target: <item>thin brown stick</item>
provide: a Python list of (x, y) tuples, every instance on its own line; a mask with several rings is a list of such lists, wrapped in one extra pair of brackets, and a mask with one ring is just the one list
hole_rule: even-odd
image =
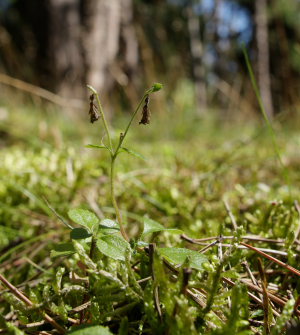
[(224, 205), (228, 215), (229, 216), (234, 229), (236, 231), (238, 227), (234, 216), (233, 213), (232, 213), (228, 203), (226, 200), (223, 200)]
[(77, 313), (82, 311), (83, 310), (88, 309), (86, 308), (90, 307), (91, 303), (91, 301), (89, 301), (85, 303), (72, 309), (70, 312), (71, 313)]
[(270, 310), (271, 308), (269, 299), (267, 289), (266, 290), (267, 284), (266, 277), (264, 272), (262, 262), (260, 258), (258, 258), (258, 268), (261, 279), (261, 284), (263, 295), (263, 301), (264, 321), (264, 327), (266, 334), (270, 334)]
[[(232, 247), (232, 244), (230, 244), (220, 243), (220, 238), (219, 238), (215, 241), (211, 243), (199, 242), (191, 242), (191, 241), (184, 238), (182, 239), (186, 240), (191, 243), (203, 246), (206, 246), (198, 252), (202, 253), (204, 252), (211, 247), (217, 244), (218, 244), (219, 249), (221, 247), (223, 248)], [(261, 251), (270, 253), (287, 257), (287, 252), (279, 250), (270, 249), (266, 248), (256, 248)], [(247, 247), (240, 245), (236, 247), (239, 249), (247, 249)]]
[(19, 79), (14, 78), (0, 72), (0, 83), (10, 86), (39, 97), (51, 102), (62, 107), (65, 107), (81, 109), (84, 105), (83, 101), (79, 100), (71, 99), (66, 99), (60, 96), (42, 88), (28, 83), (23, 81)]
[[(8, 287), (13, 294), (27, 305), (29, 306), (33, 306), (33, 303), (20, 291), (7, 280), (0, 274), (0, 281), (7, 287)], [(64, 334), (66, 333), (65, 329), (61, 326), (51, 317), (47, 314), (46, 313), (42, 313), (45, 320), (51, 324), (53, 325), (53, 327), (57, 329), (57, 330), (60, 334)]]
[(154, 264), (155, 251), (156, 247), (155, 243), (150, 243), (149, 246), (149, 255), (150, 261), (151, 271), (153, 282), (153, 295), (155, 306), (156, 309), (159, 316), (160, 320), (162, 320), (162, 313), (160, 305), (159, 294), (159, 284), (157, 283), (155, 271)]
[(300, 233), (300, 208), (299, 204), (297, 200), (295, 200), (294, 203), (294, 205), (298, 214), (298, 225), (297, 229), (295, 233), (295, 241), (298, 240)]
[(205, 308), (206, 304), (204, 301), (203, 301), (198, 297), (189, 289), (187, 288), (185, 292), (186, 292), (186, 296), (187, 294), (191, 299), (192, 297), (192, 300), (202, 308)]
[(254, 247), (243, 242), (240, 242), (241, 245), (245, 246), (250, 249), (265, 257), (281, 266), (285, 268), (291, 272), (299, 276), (300, 276), (300, 271), (285, 263), (279, 260), (274, 257), (269, 255), (262, 251), (257, 248)]
[[(258, 242), (262, 242), (280, 244), (284, 244), (286, 240), (282, 239), (270, 239), (258, 236), (253, 235), (246, 235), (242, 237), (242, 239), (247, 240), (255, 241)], [(218, 239), (219, 237), (220, 236), (215, 236), (198, 239), (191, 238), (184, 234), (183, 235), (182, 233), (181, 238), (187, 241), (188, 242), (195, 244), (201, 244), (198, 242), (205, 242)], [(222, 236), (223, 240), (229, 239), (233, 239), (235, 237), (233, 236)], [(295, 242), (298, 243), (298, 241)]]
[(139, 283), (139, 284), (147, 281), (152, 279), (152, 276), (149, 276), (142, 279), (136, 281)]
[(258, 286), (258, 283), (253, 274), (249, 266), (247, 261), (246, 260), (242, 262), (242, 264), (245, 268), (252, 282), (252, 284)]
[(213, 246), (217, 244), (218, 242), (218, 240), (215, 241), (209, 244), (200, 250), (199, 249), (199, 253), (204, 253)]
[[(269, 298), (280, 305), (280, 306), (284, 306), (285, 304), (285, 302), (276, 296), (270, 293), (268, 293)], [(243, 283), (249, 288), (255, 291), (262, 293), (262, 291), (259, 287), (242, 280), (239, 281)], [(254, 295), (250, 292), (248, 292), (249, 297), (258, 303), (262, 306), (263, 306), (263, 301)], [(231, 285), (231, 286), (235, 286), (236, 284), (228, 278), (222, 277), (222, 280)], [(278, 316), (277, 317), (281, 315), (276, 311), (274, 309), (274, 315)]]

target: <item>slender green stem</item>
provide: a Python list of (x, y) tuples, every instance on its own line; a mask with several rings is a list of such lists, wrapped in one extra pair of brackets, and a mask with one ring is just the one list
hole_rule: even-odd
[(144, 101), (146, 97), (151, 91), (151, 89), (145, 92), (136, 109), (132, 115), (132, 116), (126, 128), (122, 137), (121, 136), (117, 147), (115, 151), (114, 155), (117, 156), (119, 150), (126, 136), (133, 121), (136, 115), (144, 102)]
[(96, 239), (94, 235), (92, 237), (90, 251), (89, 256), (91, 259), (92, 260), (93, 260), (94, 252), (96, 245)]
[(109, 143), (110, 150), (113, 151), (113, 147), (111, 138), (107, 122), (105, 116), (104, 112), (103, 111), (102, 105), (99, 98), (98, 94), (97, 92), (96, 97), (99, 108), (99, 110), (103, 123), (107, 136)]
[(136, 115), (144, 102), (146, 95), (150, 93), (150, 89), (149, 92), (147, 90), (140, 101), (129, 122), (124, 132), (123, 136), (120, 136), (119, 142), (116, 149), (112, 155), (111, 156), (111, 168), (110, 175), (111, 193), (111, 197), (112, 203), (116, 213), (118, 223), (119, 223), (120, 227), (120, 231), (123, 237), (128, 241), (129, 239), (127, 234), (124, 228), (122, 218), (116, 199), (115, 195), (114, 180), (114, 175), (115, 161), (116, 159), (122, 144)]
[(99, 110), (102, 120), (105, 130), (109, 143), (109, 147), (111, 152), (113, 152), (113, 147), (111, 138), (108, 126), (103, 109), (102, 105), (100, 101), (98, 93), (92, 86), (88, 85), (87, 84), (88, 89), (96, 96), (97, 103), (99, 107)]
[(111, 200), (116, 213), (117, 220), (119, 224), (120, 228), (120, 231), (123, 237), (128, 241), (129, 239), (127, 234), (125, 230), (123, 225), (122, 218), (116, 199), (115, 194), (115, 190), (114, 183), (115, 173), (114, 169), (115, 165), (114, 165), (116, 157), (117, 156), (112, 156), (111, 159), (111, 167), (110, 176), (111, 196)]
[(124, 228), (121, 214), (116, 200), (115, 191), (114, 181), (115, 177), (115, 161), (116, 159), (122, 144), (125, 138), (136, 115), (140, 109), (147, 95), (153, 92), (153, 88), (146, 91), (143, 96), (133, 114), (122, 136), (120, 136), (119, 142), (116, 149), (114, 150), (107, 122), (106, 123), (105, 115), (97, 92), (92, 86), (87, 86), (90, 90), (96, 97), (97, 102), (99, 107), (99, 111), (103, 122), (106, 134), (108, 138), (111, 157), (110, 176), (111, 199), (116, 215), (120, 227), (120, 231), (124, 239), (129, 240), (128, 236)]

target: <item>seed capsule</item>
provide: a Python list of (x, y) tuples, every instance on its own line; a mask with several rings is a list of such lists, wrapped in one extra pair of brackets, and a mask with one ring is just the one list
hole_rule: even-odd
[(150, 124), (150, 120), (151, 114), (148, 106), (149, 104), (149, 96), (147, 95), (145, 99), (145, 105), (144, 103), (142, 114), (142, 118), (140, 122), (138, 123), (141, 124), (145, 124), (143, 125)]
[(90, 105), (89, 112), (90, 118), (90, 122), (93, 123), (99, 119), (99, 116), (97, 107), (94, 102), (94, 95), (93, 93), (90, 97)]

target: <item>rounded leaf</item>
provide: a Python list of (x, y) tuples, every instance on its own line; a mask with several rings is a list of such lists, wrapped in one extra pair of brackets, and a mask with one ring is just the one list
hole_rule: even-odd
[(70, 234), (70, 238), (73, 239), (84, 239), (89, 237), (93, 235), (89, 233), (86, 229), (82, 228), (75, 228), (71, 230)]
[(76, 223), (87, 228), (90, 232), (94, 231), (94, 230), (99, 222), (99, 220), (97, 216), (93, 213), (87, 210), (83, 209), (73, 209), (68, 212), (68, 214), (69, 218)]
[(120, 228), (118, 224), (114, 221), (110, 219), (102, 219), (99, 226), (98, 232), (105, 234), (112, 234), (116, 233), (120, 231)]
[(190, 260), (190, 266), (195, 269), (200, 270), (202, 269), (202, 264), (208, 261), (206, 256), (196, 251), (184, 248), (159, 248), (159, 253), (168, 260), (172, 263), (179, 265), (183, 264), (186, 260), (188, 257)]
[(117, 235), (105, 235), (98, 239), (96, 243), (98, 248), (103, 254), (116, 260), (120, 260), (125, 261), (125, 254), (130, 250), (130, 246), (128, 242), (124, 240), (125, 239)]
[(76, 252), (71, 242), (67, 242), (69, 243), (63, 243), (57, 244), (55, 245), (53, 250), (51, 250), (50, 256), (51, 258), (68, 256), (73, 254)]
[(146, 217), (144, 219), (144, 227), (143, 231), (142, 236), (156, 232), (165, 231), (176, 234), (180, 234), (184, 232), (183, 231), (178, 229), (168, 228), (166, 228), (159, 223), (153, 220)]

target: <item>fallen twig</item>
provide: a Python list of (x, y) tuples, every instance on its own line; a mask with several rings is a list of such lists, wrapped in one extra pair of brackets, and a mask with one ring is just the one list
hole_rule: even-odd
[(223, 200), (224, 205), (228, 215), (229, 215), (231, 222), (235, 231), (236, 231), (238, 227), (234, 216), (233, 213), (232, 213), (228, 203), (226, 200)]
[(241, 245), (245, 246), (250, 249), (256, 252), (272, 261), (285, 268), (291, 272), (299, 276), (300, 276), (300, 271), (285, 263), (279, 260), (274, 257), (269, 255), (262, 251), (257, 248), (254, 247), (243, 242), (240, 242)]
[[(33, 303), (20, 291), (8, 281), (0, 274), (0, 281), (7, 287), (8, 287), (13, 294), (27, 305), (31, 307), (33, 306)], [(43, 312), (43, 316), (46, 321), (53, 325), (53, 327), (57, 329), (57, 330), (60, 334), (64, 334), (66, 333), (65, 329), (61, 326), (51, 317), (48, 314), (44, 313)]]

